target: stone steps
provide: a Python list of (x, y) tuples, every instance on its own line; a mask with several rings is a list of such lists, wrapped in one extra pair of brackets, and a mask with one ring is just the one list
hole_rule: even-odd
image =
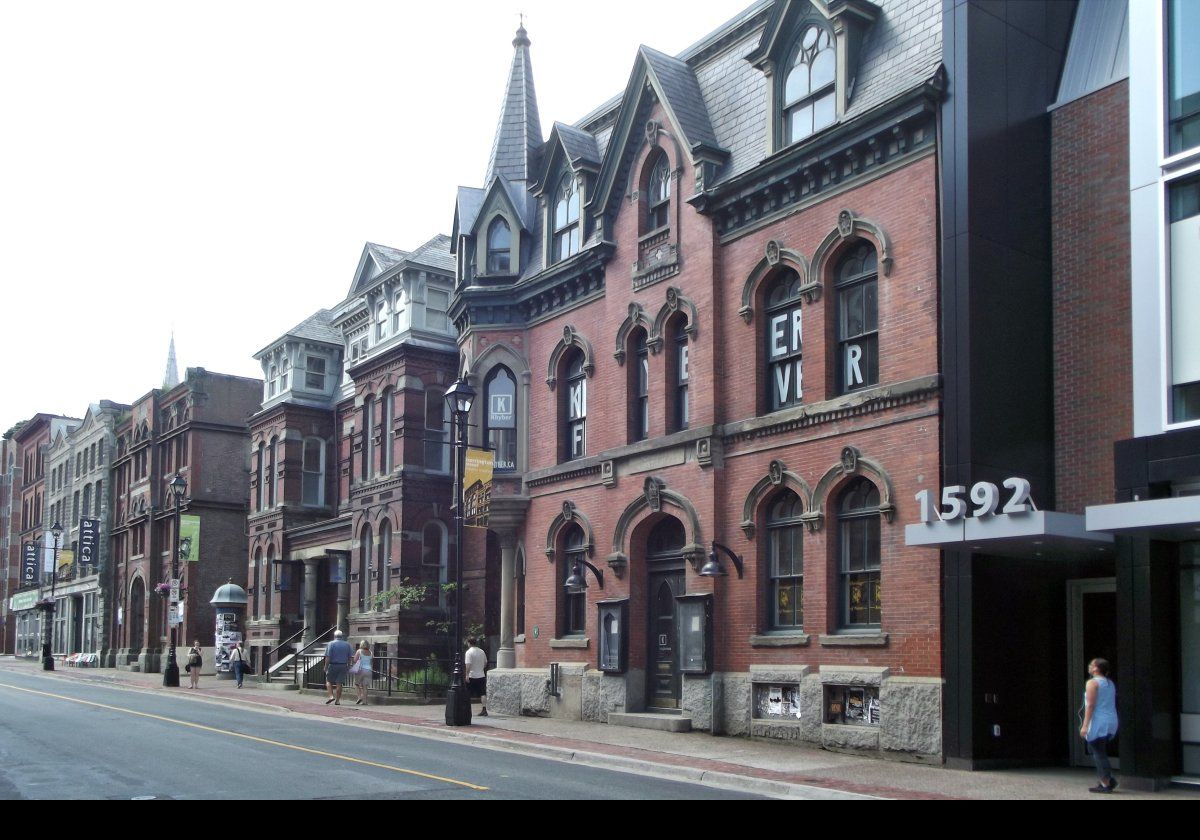
[(691, 718), (680, 714), (662, 713), (628, 713), (608, 712), (608, 724), (613, 725), (670, 732), (691, 732)]

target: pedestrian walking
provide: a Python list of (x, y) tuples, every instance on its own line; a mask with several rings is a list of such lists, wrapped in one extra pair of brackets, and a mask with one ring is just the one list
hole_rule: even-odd
[(487, 655), (478, 645), (478, 640), (472, 636), (468, 641), (468, 647), (464, 659), (464, 663), (467, 673), (469, 692), (471, 698), (479, 698), (481, 705), (479, 716), (488, 716), (486, 705), (486, 677)]
[(372, 677), (373, 670), (369, 644), (366, 640), (362, 640), (356, 652), (350, 669), (350, 673), (354, 683), (357, 697), (355, 705), (364, 705), (367, 697), (367, 688)]
[(1099, 782), (1088, 790), (1094, 793), (1112, 793), (1119, 783), (1113, 776), (1108, 754), (1109, 744), (1118, 732), (1118, 720), (1116, 706), (1116, 687), (1108, 677), (1110, 666), (1107, 660), (1098, 657), (1089, 663), (1088, 670), (1091, 677), (1086, 683), (1084, 697), (1084, 716), (1079, 735), (1085, 739), (1092, 754)]
[(230, 663), (236, 682), (236, 688), (242, 688), (246, 662), (244, 649), (242, 641), (238, 641), (234, 647), (230, 652)]
[(188, 672), (190, 684), (189, 689), (198, 689), (200, 673), (203, 663), (200, 642), (197, 638), (194, 643), (188, 654), (186, 668)]
[(325, 703), (340, 705), (343, 687), (348, 672), (350, 660), (354, 652), (352, 645), (344, 640), (344, 634), (340, 629), (335, 631), (333, 640), (327, 645), (325, 654), (326, 686), (329, 697)]

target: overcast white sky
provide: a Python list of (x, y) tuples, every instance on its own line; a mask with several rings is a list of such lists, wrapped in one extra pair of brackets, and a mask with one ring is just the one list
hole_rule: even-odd
[(252, 354), (309, 314), (343, 299), (366, 240), (408, 250), (451, 228), (456, 185), (481, 186), (511, 58), (518, 13), (525, 12), (543, 131), (555, 121), (573, 122), (625, 88), (639, 42), (674, 55), (749, 5), (750, 1), (613, 0), (601, 5), (528, 0), (516, 2), (348, 2), (335, 4), (273, 0), (207, 3), (33, 0), (0, 4), (0, 431), (39, 411), (79, 416), (99, 398), (130, 402), (161, 383), (172, 327), (180, 366), (259, 377)]

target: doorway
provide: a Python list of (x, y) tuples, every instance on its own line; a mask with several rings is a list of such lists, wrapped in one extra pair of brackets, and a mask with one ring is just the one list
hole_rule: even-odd
[[(1067, 581), (1067, 610), (1069, 639), (1066, 689), (1068, 693), (1070, 760), (1072, 766), (1093, 767), (1091, 754), (1085, 741), (1078, 736), (1083, 717), (1083, 695), (1085, 683), (1089, 678), (1087, 667), (1092, 659), (1103, 658), (1110, 662), (1110, 678), (1117, 687), (1119, 697), (1121, 681), (1117, 644), (1116, 611), (1116, 587), (1114, 578), (1094, 578)], [(1119, 768), (1119, 738), (1110, 743), (1109, 753), (1113, 766)]]
[(679, 664), (678, 637), (678, 597), (685, 593), (685, 575), (682, 551), (686, 538), (682, 524), (672, 517), (666, 517), (653, 528), (647, 541), (646, 562), (648, 571), (646, 628), (647, 634), (646, 706), (648, 710), (678, 712), (681, 706), (681, 680)]

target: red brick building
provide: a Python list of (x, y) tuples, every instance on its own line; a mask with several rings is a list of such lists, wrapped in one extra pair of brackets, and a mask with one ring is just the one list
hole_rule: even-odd
[[(902, 525), (917, 493), (939, 480), (938, 251), (936, 111), (942, 94), (940, 4), (778, 2), (754, 6), (677, 58), (641, 48), (624, 95), (572, 126), (556, 123), (543, 144), (526, 32), (518, 30), (507, 93), (484, 188), (460, 189), (454, 222), (458, 290), (453, 309), (465, 369), (478, 393), (471, 441), (496, 453), (490, 526), (502, 558), (499, 667), (489, 674), (489, 706), (506, 713), (534, 713), (637, 724), (643, 711), (665, 713), (669, 724), (919, 758), (940, 758), (942, 684), (939, 553), (905, 546)], [(711, 577), (717, 559), (729, 576)]]
[(188, 368), (183, 382), (168, 389), (155, 389), (133, 402), (128, 414), (116, 428), (117, 442), (111, 461), (112, 514), (109, 558), (113, 576), (113, 658), (106, 664), (156, 672), (165, 661), (168, 642), (167, 597), (158, 588), (169, 580), (175, 542), (175, 500), (168, 484), (177, 473), (188, 481), (181, 515), (199, 518), (199, 544), (180, 563), (183, 615), (178, 638), (181, 656), (195, 638), (208, 648), (215, 631), (215, 610), (209, 603), (217, 589), (231, 579), (239, 585), (244, 582), (244, 553), (249, 479), (247, 460), (248, 420), (260, 404), (262, 381)]
[[(332, 310), (320, 310), (258, 353), (267, 380), (261, 406), (251, 422), (251, 514), (249, 522), (249, 648), (257, 662), (282, 645), (267, 667), (342, 628), (355, 642), (368, 641), (376, 655), (404, 658), (449, 657), (449, 635), (439, 631), (451, 593), (441, 586), (452, 578), (451, 460), (444, 393), (456, 376), (457, 354), (448, 311), (453, 279), (453, 259), (446, 236), (435, 237), (411, 253), (368, 243), (346, 298)], [(475, 550), (466, 567), (468, 614), (483, 615), (484, 557)], [(422, 602), (402, 609), (389, 594), (402, 584), (426, 588)]]

